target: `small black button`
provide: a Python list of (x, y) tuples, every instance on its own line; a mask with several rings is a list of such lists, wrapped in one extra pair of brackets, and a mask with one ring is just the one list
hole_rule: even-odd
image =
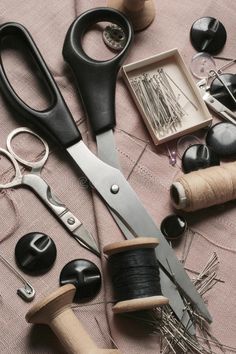
[(233, 124), (229, 122), (223, 122), (215, 125), (209, 130), (207, 135), (206, 138), (207, 145), (208, 145), (220, 156), (228, 156), (235, 155), (236, 153), (236, 125)]
[(198, 52), (206, 52), (212, 54), (216, 54), (220, 52), (224, 46), (226, 41), (227, 35), (224, 25), (216, 19), (212, 17), (202, 17), (194, 22), (191, 28), (190, 33), (190, 39), (193, 46)]
[(75, 295), (74, 301), (78, 302), (85, 299), (89, 299), (95, 296), (99, 291), (101, 287), (101, 274), (99, 268), (95, 264), (90, 261), (83, 259), (77, 259), (79, 260), (74, 260), (66, 264), (62, 270), (60, 276), (60, 285), (62, 286), (69, 283), (74, 285), (77, 289)]
[(45, 234), (38, 232), (33, 232), (23, 236), (17, 243), (15, 249), (15, 254), (16, 262), (20, 269), (26, 273), (30, 274), (35, 275), (43, 274), (50, 270), (54, 263), (56, 258), (57, 252), (56, 247), (54, 241), (50, 237)]
[(182, 160), (182, 168), (185, 173), (188, 173), (192, 171), (197, 171), (197, 170), (206, 168), (211, 166), (220, 165), (220, 161), (219, 157), (212, 149), (205, 145), (201, 144), (194, 144), (187, 148), (183, 155)]
[(160, 227), (163, 234), (168, 240), (172, 239), (176, 239), (182, 235), (185, 231), (187, 227), (187, 223), (185, 219), (181, 216), (175, 214), (171, 214), (163, 219)]

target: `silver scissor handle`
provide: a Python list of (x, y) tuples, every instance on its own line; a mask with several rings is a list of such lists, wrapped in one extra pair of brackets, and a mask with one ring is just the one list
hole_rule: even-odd
[(22, 183), (23, 184), (31, 188), (35, 193), (45, 204), (61, 221), (66, 227), (69, 231), (73, 231), (82, 224), (69, 210), (55, 195), (53, 195), (50, 187), (43, 178), (36, 174), (32, 173), (22, 176)]
[[(13, 157), (24, 166), (31, 167), (34, 172), (38, 171), (43, 167), (47, 160), (49, 155), (49, 148), (47, 142), (37, 134), (28, 128), (24, 127), (20, 127), (15, 129), (8, 135), (6, 144), (8, 150)], [(43, 157), (38, 161), (29, 161), (25, 160), (19, 156), (17, 155), (12, 146), (12, 140), (13, 138), (22, 133), (27, 133), (34, 136), (40, 140), (44, 146), (45, 150)]]
[[(34, 132), (29, 129), (25, 127), (21, 127), (14, 130), (8, 135), (7, 140), (7, 147), (9, 152), (3, 149), (0, 149), (0, 153), (7, 156), (7, 157), (12, 163), (15, 169), (15, 175), (14, 179), (10, 182), (5, 184), (0, 184), (0, 188), (8, 188), (16, 186), (22, 184), (27, 186), (31, 188), (35, 193), (44, 203), (61, 221), (65, 225), (68, 230), (72, 232), (82, 224), (69, 210), (57, 197), (53, 195), (50, 186), (46, 182), (37, 172), (39, 172), (45, 163), (49, 155), (49, 148), (47, 142), (42, 138)], [(43, 143), (45, 150), (44, 156), (38, 161), (31, 162), (25, 160), (16, 154), (12, 146), (12, 139), (17, 135), (23, 133), (28, 133), (36, 137)], [(21, 174), (18, 162), (22, 163), (21, 164), (32, 168), (32, 172), (25, 175)]]
[(1, 183), (0, 185), (0, 189), (11, 188), (20, 185), (22, 182), (22, 175), (20, 170), (19, 165), (15, 158), (6, 150), (2, 148), (0, 148), (0, 155), (5, 155), (12, 164), (14, 168), (15, 172), (15, 175), (12, 181), (4, 183), (5, 184)]

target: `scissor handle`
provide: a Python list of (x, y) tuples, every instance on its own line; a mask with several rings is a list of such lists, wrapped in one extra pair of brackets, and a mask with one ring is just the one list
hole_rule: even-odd
[(14, 187), (20, 185), (22, 182), (22, 176), (19, 165), (16, 159), (6, 150), (2, 148), (0, 148), (0, 155), (5, 155), (10, 162), (11, 162), (13, 166), (15, 171), (15, 175), (12, 181), (0, 184), (0, 189), (5, 189)]
[[(7, 148), (10, 153), (15, 159), (16, 160), (25, 166), (30, 167), (34, 170), (34, 171), (39, 170), (43, 167), (47, 160), (49, 155), (49, 147), (46, 141), (41, 137), (30, 129), (29, 129), (25, 127), (21, 127), (15, 129), (8, 135), (6, 145), (7, 143)], [(20, 157), (14, 150), (12, 146), (12, 142), (13, 138), (22, 133), (27, 133), (34, 136), (41, 141), (44, 146), (45, 151), (42, 158), (40, 160), (36, 161), (28, 161)]]
[[(25, 27), (17, 23), (12, 22), (10, 23), (6, 23), (0, 26), (0, 88), (7, 99), (14, 109), (27, 120), (50, 134), (63, 146), (67, 148), (68, 146), (72, 145), (81, 139), (81, 135), (61, 94), (44, 60), (30, 34)], [(3, 66), (2, 57), (3, 43), (8, 35), (18, 38), (20, 37), (24, 42), (36, 64), (38, 69), (48, 88), (53, 99), (53, 101), (49, 107), (42, 111), (36, 110), (27, 105), (16, 93), (9, 81)]]
[[(63, 48), (63, 56), (70, 66), (75, 76), (79, 91), (89, 120), (94, 134), (100, 133), (113, 128), (116, 124), (115, 117), (115, 90), (117, 74), (126, 56), (133, 37), (133, 33), (132, 26), (124, 15), (118, 11), (110, 8), (96, 8), (88, 11), (79, 16), (72, 24), (69, 29), (66, 36)], [(90, 58), (85, 52), (82, 47), (82, 38), (87, 29), (94, 24), (102, 21), (107, 21), (115, 23), (123, 29), (127, 37), (127, 41), (122, 51), (120, 52), (110, 60), (100, 61)]]

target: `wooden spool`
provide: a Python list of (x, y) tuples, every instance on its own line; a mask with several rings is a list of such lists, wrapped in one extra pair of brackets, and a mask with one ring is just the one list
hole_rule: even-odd
[(155, 9), (154, 0), (108, 0), (107, 4), (108, 6), (116, 9), (122, 12), (129, 18), (133, 25), (134, 30), (137, 31), (142, 30), (149, 26), (154, 19), (155, 17)]
[(45, 324), (49, 325), (63, 345), (67, 353), (72, 354), (122, 354), (118, 349), (99, 349), (95, 344), (71, 309), (71, 306), (76, 290), (73, 284), (68, 284), (61, 287), (52, 293), (44, 299), (32, 307), (26, 315), (26, 321), (30, 323), (39, 324)]
[[(159, 295), (154, 296), (143, 298), (134, 299), (122, 301), (117, 302), (112, 308), (114, 313), (121, 313), (138, 311), (156, 308), (156, 307), (168, 304), (170, 302), (166, 297)], [(104, 247), (103, 252), (109, 256), (131, 250), (143, 248), (156, 248), (159, 242), (156, 238), (141, 237), (131, 240), (127, 240), (120, 242), (116, 242), (108, 245)]]

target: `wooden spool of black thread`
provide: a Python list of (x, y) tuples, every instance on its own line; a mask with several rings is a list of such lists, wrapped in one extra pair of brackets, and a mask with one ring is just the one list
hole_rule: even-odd
[(113, 313), (121, 313), (152, 309), (169, 303), (168, 299), (162, 295), (161, 291), (159, 270), (159, 266), (156, 258), (155, 251), (156, 246), (159, 244), (158, 240), (155, 238), (140, 237), (133, 240), (128, 240), (120, 242), (115, 242), (104, 247), (104, 253), (108, 255), (108, 264), (111, 275), (113, 285), (116, 298), (118, 301), (113, 307)]

